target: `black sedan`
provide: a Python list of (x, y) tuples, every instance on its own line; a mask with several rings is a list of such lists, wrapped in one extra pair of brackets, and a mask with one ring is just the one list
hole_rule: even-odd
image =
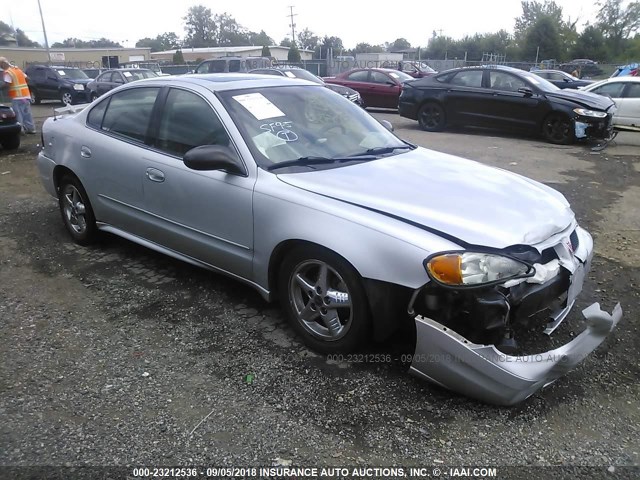
[(549, 142), (557, 144), (569, 144), (576, 140), (585, 138), (606, 139), (612, 134), (612, 118), (616, 106), (611, 99), (578, 90), (563, 90), (532, 73), (504, 66), (484, 66), (454, 69), (432, 76), (405, 83), (399, 101), (399, 111), (401, 116), (416, 120), (425, 131), (439, 131), (452, 125), (518, 130), (542, 134)]
[(531, 71), (538, 76), (547, 80), (551, 83), (562, 89), (575, 89), (593, 84), (594, 80), (583, 80), (561, 70), (548, 70), (535, 70)]
[(6, 150), (16, 150), (20, 145), (21, 125), (17, 121), (16, 115), (13, 109), (6, 105), (0, 104), (0, 145)]
[(280, 76), (292, 78), (299, 78), (321, 84), (333, 91), (343, 96), (353, 102), (364, 107), (362, 99), (359, 93), (353, 89), (342, 85), (337, 85), (325, 83), (323, 79), (302, 68), (296, 67), (281, 67), (277, 68), (261, 68), (252, 70), (248, 73), (253, 73)]
[(130, 69), (125, 69), (109, 70), (98, 75), (95, 80), (92, 81), (86, 86), (89, 91), (90, 100), (93, 101), (98, 97), (112, 89), (130, 82), (147, 78), (151, 78), (159, 76), (154, 71), (147, 69), (134, 68)]

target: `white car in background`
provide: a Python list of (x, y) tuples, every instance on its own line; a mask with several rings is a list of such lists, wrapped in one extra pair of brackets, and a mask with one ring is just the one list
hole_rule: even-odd
[(614, 127), (627, 130), (640, 131), (640, 77), (628, 76), (611, 78), (598, 82), (583, 88), (582, 90), (603, 95), (608, 96), (614, 100), (617, 106), (617, 110), (613, 118)]

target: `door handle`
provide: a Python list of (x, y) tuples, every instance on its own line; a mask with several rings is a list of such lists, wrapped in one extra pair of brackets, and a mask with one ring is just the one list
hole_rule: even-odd
[(164, 182), (165, 178), (165, 176), (163, 172), (157, 169), (153, 168), (148, 168), (146, 171), (146, 175), (149, 180), (160, 183)]
[(81, 157), (86, 158), (90, 158), (91, 156), (91, 150), (86, 146), (82, 146), (80, 150), (80, 153)]

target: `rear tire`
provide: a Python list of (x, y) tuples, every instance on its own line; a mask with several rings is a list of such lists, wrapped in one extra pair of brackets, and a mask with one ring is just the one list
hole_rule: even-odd
[(547, 141), (554, 144), (563, 145), (572, 144), (575, 140), (575, 133), (573, 123), (569, 117), (560, 113), (551, 113), (544, 119), (542, 127), (542, 134)]
[(67, 174), (63, 176), (60, 182), (58, 193), (59, 206), (63, 221), (67, 230), (75, 242), (81, 245), (88, 245), (95, 242), (98, 236), (98, 232), (93, 211), (86, 192), (81, 183), (75, 176)]
[(446, 115), (443, 107), (439, 103), (433, 102), (428, 102), (421, 106), (418, 112), (418, 123), (423, 130), (431, 132), (435, 132), (444, 130), (446, 123)]
[(0, 141), (0, 145), (6, 150), (14, 150), (19, 148), (21, 140), (20, 135), (19, 133), (15, 135), (14, 136), (2, 138)]
[(280, 268), (278, 280), (278, 290), (282, 307), (292, 327), (307, 345), (314, 350), (324, 354), (354, 351), (369, 338), (370, 326), (370, 316), (368, 300), (359, 274), (346, 260), (329, 250), (318, 246), (306, 245), (295, 249), (287, 255)]

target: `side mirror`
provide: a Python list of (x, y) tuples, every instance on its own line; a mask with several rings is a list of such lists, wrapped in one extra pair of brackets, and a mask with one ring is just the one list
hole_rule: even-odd
[(205, 171), (222, 170), (232, 174), (243, 175), (247, 174), (243, 164), (234, 151), (229, 147), (218, 145), (202, 145), (194, 148), (185, 153), (183, 160), (186, 166), (191, 169), (199, 171)]
[(522, 87), (517, 89), (518, 92), (523, 94), (526, 96), (532, 96), (533, 94), (533, 92), (531, 88), (527, 87)]
[(387, 81), (386, 83), (387, 85), (392, 87), (396, 87), (397, 85), (396, 83), (391, 81)]
[(379, 119), (379, 123), (383, 125), (386, 129), (392, 132), (394, 131), (394, 128), (392, 124), (388, 121), (389, 120)]

